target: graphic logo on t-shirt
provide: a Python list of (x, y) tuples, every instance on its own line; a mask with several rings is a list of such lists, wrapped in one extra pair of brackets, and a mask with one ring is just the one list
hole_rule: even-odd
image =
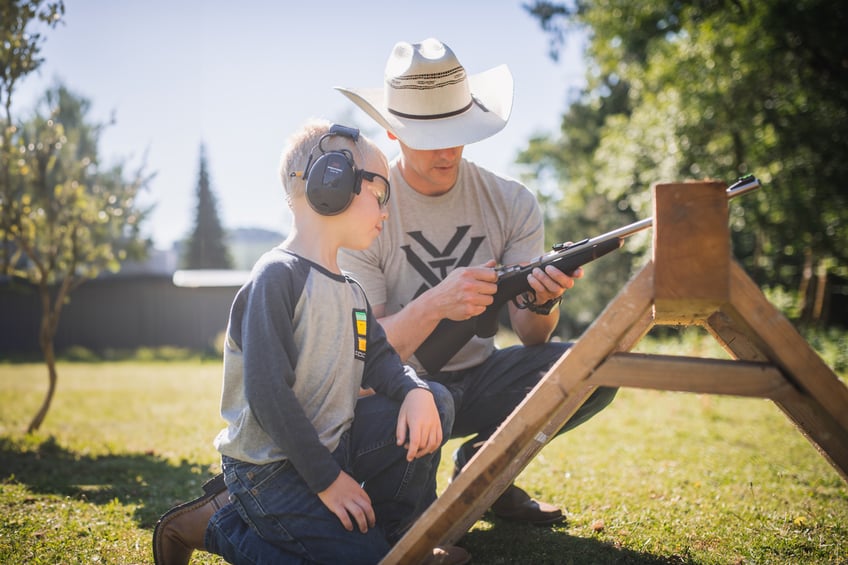
[[(430, 258), (423, 258), (416, 253), (409, 244), (401, 247), (405, 254), (408, 262), (423, 278), (424, 282), (416, 292), (413, 298), (416, 298), (424, 292), (440, 283), (454, 268), (470, 266), (476, 252), (486, 237), (480, 236), (466, 238), (471, 225), (458, 226), (454, 235), (447, 244), (444, 249), (440, 250), (427, 239), (421, 231), (408, 232), (409, 236), (422, 247)], [(458, 249), (465, 240), (467, 243), (464, 250), (460, 253)]]
[(364, 360), (366, 355), (368, 326), (367, 317), (367, 312), (363, 309), (354, 309), (353, 312), (354, 334), (355, 341), (354, 348), (354, 355), (355, 359)]

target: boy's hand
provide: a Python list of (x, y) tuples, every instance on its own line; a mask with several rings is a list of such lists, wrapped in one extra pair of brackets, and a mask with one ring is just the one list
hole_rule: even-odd
[(377, 521), (369, 496), (361, 486), (348, 474), (342, 471), (334, 482), (326, 489), (318, 493), (319, 498), (327, 508), (339, 518), (346, 530), (353, 531), (353, 521), (355, 521), (360, 532), (366, 533), (369, 526), (373, 527)]
[(441, 421), (432, 394), (424, 389), (414, 389), (406, 395), (399, 412), (396, 433), (397, 445), (407, 447), (407, 461), (429, 454), (440, 448), (443, 439)]

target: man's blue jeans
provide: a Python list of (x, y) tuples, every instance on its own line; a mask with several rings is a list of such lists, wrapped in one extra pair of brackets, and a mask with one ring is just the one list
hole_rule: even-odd
[[(472, 436), (461, 448), (466, 458), (470, 457), (496, 430), (546, 374), (552, 366), (573, 344), (563, 342), (550, 342), (534, 346), (514, 346), (497, 350), (482, 364), (470, 368), (452, 372), (443, 372), (426, 378), (444, 384), (454, 397), (455, 421), (452, 433), (453, 438)], [(611, 403), (618, 389), (600, 386), (573, 415), (557, 434), (561, 434), (574, 428), (588, 420)]]
[[(345, 530), (340, 521), (309, 488), (288, 461), (256, 466), (224, 457), (223, 466), (231, 502), (213, 516), (207, 528), (205, 541), (208, 551), (221, 555), (230, 563), (351, 563), (377, 563), (435, 498), (439, 451), (407, 463), (405, 449), (396, 445), (395, 429), (400, 404), (380, 395), (374, 395), (358, 400), (353, 424), (333, 454), (342, 469), (362, 483), (372, 502), (378, 523), (366, 533)], [(449, 436), (453, 423), (453, 399), (446, 389), (437, 383), (430, 384), (440, 414), (445, 442)]]

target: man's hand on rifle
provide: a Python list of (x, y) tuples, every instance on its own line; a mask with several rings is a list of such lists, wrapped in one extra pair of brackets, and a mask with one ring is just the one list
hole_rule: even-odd
[(497, 290), (497, 275), (495, 269), (495, 261), (490, 261), (481, 266), (458, 268), (450, 272), (446, 278), (427, 292), (432, 294), (429, 302), (437, 308), (440, 318), (461, 321), (482, 314), (493, 301), (493, 296)]
[(559, 312), (558, 308), (559, 300), (566, 291), (575, 285), (574, 279), (584, 276), (582, 268), (578, 268), (570, 275), (564, 273), (555, 267), (548, 265), (544, 269), (534, 268), (527, 276), (527, 281), (535, 293), (535, 298), (525, 309), (520, 309), (510, 302), (509, 311), (513, 329), (524, 345), (534, 345), (546, 342), (550, 337), (559, 319)]
[(584, 273), (581, 266), (569, 275), (564, 273), (555, 267), (549, 265), (543, 270), (540, 268), (535, 268), (531, 273), (527, 275), (527, 281), (535, 293), (535, 299), (532, 304), (540, 305), (560, 297), (569, 289), (573, 287), (575, 283), (575, 279), (582, 278)]

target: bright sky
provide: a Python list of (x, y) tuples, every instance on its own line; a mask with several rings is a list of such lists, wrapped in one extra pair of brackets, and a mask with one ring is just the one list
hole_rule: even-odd
[(211, 181), (224, 228), (258, 227), (285, 232), (290, 221), (277, 175), (278, 156), (287, 136), (309, 117), (321, 117), (360, 128), (392, 157), (398, 151), (371, 119), (332, 87), (380, 87), (386, 61), (395, 43), (436, 37), (450, 46), (471, 75), (506, 62), (515, 78), (515, 97), (510, 124), (496, 136), (466, 147), (464, 155), (495, 171), (516, 175), (511, 163), (533, 134), (557, 132), (570, 89), (582, 83), (584, 72), (578, 45), (571, 43), (558, 64), (548, 58), (548, 36), (521, 6), (523, 0), (431, 0), (427, 2), (406, 0), (296, 2), (193, 0), (155, 0), (116, 2), (89, 0), (66, 0), (65, 24), (48, 31), (41, 51), (46, 60), (38, 72), (24, 79), (13, 97), (13, 112), (21, 118), (57, 79), (91, 102), (90, 120), (105, 123), (114, 115), (115, 123), (101, 136), (100, 153), (106, 165), (122, 158), (134, 171), (146, 153), (146, 171), (157, 173), (143, 202), (157, 206), (145, 229), (161, 250), (187, 235), (193, 224), (200, 144), (205, 143)]

